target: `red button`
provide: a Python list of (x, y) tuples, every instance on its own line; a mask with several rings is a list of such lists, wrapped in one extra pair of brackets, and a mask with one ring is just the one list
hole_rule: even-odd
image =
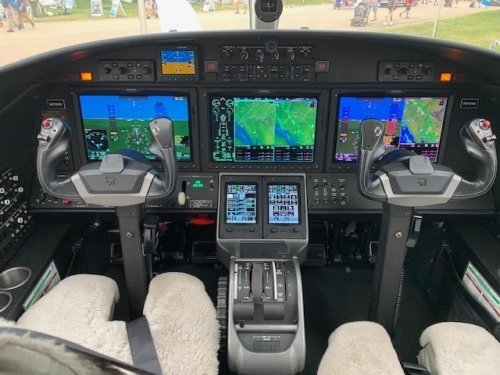
[(480, 127), (484, 130), (488, 130), (490, 128), (491, 124), (489, 120), (480, 120)]
[(70, 200), (66, 199), (63, 199), (61, 200), (62, 204), (66, 204), (64, 205), (70, 204)]
[(53, 125), (52, 124), (51, 120), (47, 119), (45, 119), (44, 121), (43, 119), (42, 126), (45, 128), (49, 128)]

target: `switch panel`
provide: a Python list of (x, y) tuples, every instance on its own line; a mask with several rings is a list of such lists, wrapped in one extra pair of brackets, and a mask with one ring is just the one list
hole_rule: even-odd
[(378, 81), (389, 81), (396, 82), (400, 81), (407, 82), (431, 82), (435, 80), (435, 70), (434, 63), (426, 62), (379, 62), (378, 77)]
[(99, 64), (99, 77), (100, 81), (128, 81), (135, 82), (154, 81), (155, 79), (154, 62), (146, 60), (135, 60), (133, 61), (101, 61)]

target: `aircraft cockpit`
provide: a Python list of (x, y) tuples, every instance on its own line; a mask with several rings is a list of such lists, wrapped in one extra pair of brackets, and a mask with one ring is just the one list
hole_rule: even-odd
[(250, 24), (254, 30), (170, 32), (97, 41), (53, 51), (0, 68), (0, 373), (87, 373), (292, 375), (297, 374), (498, 374), (500, 370), (500, 272), (496, 138), (500, 109), (499, 53), (448, 41), (390, 34), (349, 31), (279, 30), (277, 26), (285, 7), (281, 1), (250, 0)]

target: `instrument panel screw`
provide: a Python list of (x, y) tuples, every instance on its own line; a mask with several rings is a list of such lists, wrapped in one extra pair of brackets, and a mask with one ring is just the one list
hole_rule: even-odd
[(129, 230), (126, 234), (127, 238), (133, 238), (134, 236), (135, 235), (131, 232)]
[(156, 126), (153, 128), (153, 132), (154, 134), (158, 134), (160, 131), (159, 127)]
[(400, 238), (402, 238), (402, 232), (399, 231), (395, 233), (395, 237), (399, 239)]

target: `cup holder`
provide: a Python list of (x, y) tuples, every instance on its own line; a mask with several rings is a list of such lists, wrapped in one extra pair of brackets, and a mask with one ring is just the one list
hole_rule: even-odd
[(8, 308), (12, 301), (12, 295), (9, 293), (4, 292), (0, 292), (0, 313), (1, 313)]
[(29, 279), (31, 275), (31, 270), (26, 267), (14, 267), (16, 268), (11, 268), (4, 271), (0, 274), (0, 290), (11, 290), (21, 286), (26, 283)]

